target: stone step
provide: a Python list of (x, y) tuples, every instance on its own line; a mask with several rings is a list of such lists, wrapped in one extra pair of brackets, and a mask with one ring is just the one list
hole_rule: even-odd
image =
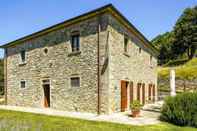
[(148, 104), (143, 107), (143, 110), (147, 111), (160, 112), (162, 107), (163, 103), (164, 102), (160, 101), (158, 102), (157, 102), (153, 104)]

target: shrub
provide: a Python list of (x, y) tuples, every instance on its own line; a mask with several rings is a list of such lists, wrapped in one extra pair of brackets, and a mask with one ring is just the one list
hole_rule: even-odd
[(177, 125), (184, 126), (192, 126), (197, 127), (197, 93), (192, 93), (186, 92), (188, 93), (183, 93), (178, 95), (174, 97), (168, 97), (165, 101), (161, 111), (161, 117), (160, 115), (161, 120), (162, 120), (173, 123)]
[(134, 100), (131, 104), (131, 109), (135, 111), (139, 111), (142, 106), (143, 105), (141, 105), (139, 100)]

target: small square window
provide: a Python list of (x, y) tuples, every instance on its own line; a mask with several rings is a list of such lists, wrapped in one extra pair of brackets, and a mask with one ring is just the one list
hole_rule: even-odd
[(26, 59), (26, 51), (24, 50), (20, 52), (21, 62), (24, 63), (25, 63)]
[(124, 52), (126, 52), (127, 54), (128, 50), (128, 39), (125, 35), (124, 42)]
[(24, 81), (22, 81), (20, 82), (21, 86), (20, 84), (21, 88), (25, 88), (26, 86), (26, 82)]
[(71, 80), (71, 87), (80, 87), (80, 78), (78, 77), (72, 77)]
[(71, 38), (71, 42), (72, 52), (75, 52), (80, 51), (80, 37), (79, 32), (77, 35), (76, 33), (72, 35)]

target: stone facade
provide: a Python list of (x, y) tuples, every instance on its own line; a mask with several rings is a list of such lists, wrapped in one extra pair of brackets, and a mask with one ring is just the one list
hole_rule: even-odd
[[(121, 80), (124, 80), (129, 82), (133, 82), (134, 91), (134, 99), (137, 99), (137, 83), (144, 83), (145, 85), (145, 99), (148, 100), (148, 84), (155, 84), (157, 88), (157, 73), (156, 69), (157, 65), (157, 59), (154, 57), (150, 58), (152, 53), (150, 49), (146, 47), (143, 46), (142, 41), (127, 29), (120, 24), (114, 17), (110, 16), (109, 19), (110, 40), (109, 45), (109, 69), (109, 86), (110, 98), (109, 102), (110, 102), (109, 112), (120, 111), (121, 84)], [(124, 51), (124, 41), (125, 35), (128, 39), (128, 51), (126, 54)], [(157, 94), (157, 90), (156, 90), (155, 95), (156, 99)], [(129, 90), (128, 92), (128, 100), (129, 98)], [(129, 107), (129, 102), (131, 101), (128, 101), (128, 109)]]
[[(102, 113), (110, 113), (120, 111), (120, 81), (127, 79), (134, 82), (135, 85), (140, 81), (147, 83), (156, 83), (157, 79), (155, 68), (157, 64), (157, 60), (153, 57), (152, 64), (150, 67), (149, 61), (151, 50), (141, 44), (139, 39), (131, 33), (126, 30), (110, 13), (103, 13), (100, 17), (96, 16), (89, 18), (85, 20), (68, 26), (16, 45), (17, 46), (8, 47), (6, 56), (7, 62), (7, 105), (27, 106), (43, 108), (44, 91), (43, 90), (42, 81), (48, 79), (50, 80), (50, 107), (59, 110), (73, 111), (97, 113), (98, 109), (98, 42), (99, 40), (100, 82), (100, 107)], [(71, 32), (78, 31), (80, 32), (80, 52), (73, 54), (71, 51)], [(72, 88), (70, 85), (70, 78), (74, 76), (80, 77), (80, 88)], [(129, 37), (129, 51), (127, 55), (124, 54), (123, 42), (125, 32)], [(20, 53), (22, 50), (26, 50), (26, 64), (20, 64)], [(20, 81), (22, 80), (26, 81), (26, 88), (20, 88)], [(141, 54), (137, 53), (139, 47), (143, 48)], [(98, 36), (99, 24), (100, 22), (100, 27), (99, 38)], [(48, 52), (44, 53), (47, 48)]]

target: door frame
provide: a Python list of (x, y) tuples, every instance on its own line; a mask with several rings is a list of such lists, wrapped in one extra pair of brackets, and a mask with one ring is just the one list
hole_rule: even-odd
[[(45, 108), (50, 108), (51, 104), (51, 80), (49, 78), (47, 79), (48, 78), (44, 79), (41, 80), (43, 93), (42, 106)], [(43, 88), (48, 88), (49, 98), (48, 102), (49, 102), (47, 107), (45, 104), (45, 89)], [(49, 87), (44, 87), (47, 85)], [(43, 81), (48, 81), (46, 82)]]
[[(121, 112), (123, 112), (127, 110), (129, 106), (129, 102), (130, 102), (128, 97), (131, 97), (129, 96), (130, 92), (129, 94), (130, 89), (129, 88), (130, 82), (127, 80), (121, 80), (120, 85), (120, 108)], [(124, 103), (122, 99), (122, 93), (123, 93), (122, 91), (123, 87), (122, 86), (123, 82), (126, 86), (126, 90), (125, 88), (126, 92), (125, 90), (126, 96), (125, 104), (126, 102), (125, 106), (123, 103)]]
[(142, 89), (142, 104), (145, 105), (146, 101), (145, 92), (146, 94), (145, 89), (145, 83), (143, 83), (141, 87)]
[(140, 83), (137, 83), (137, 100), (140, 101), (141, 104), (141, 91), (142, 83), (138, 82)]

